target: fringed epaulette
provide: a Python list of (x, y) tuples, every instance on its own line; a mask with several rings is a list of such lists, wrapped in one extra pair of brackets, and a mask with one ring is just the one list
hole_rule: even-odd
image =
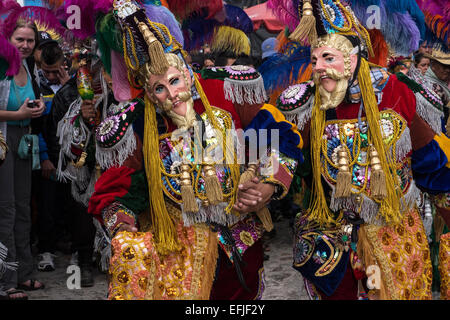
[(396, 75), (399, 80), (407, 85), (413, 92), (416, 98), (416, 111), (419, 116), (428, 123), (435, 133), (440, 133), (442, 130), (442, 120), (444, 116), (443, 108), (443, 104), (440, 98), (433, 92), (402, 73), (397, 73)]
[(224, 88), (225, 98), (233, 103), (242, 104), (246, 103), (251, 104), (263, 104), (268, 98), (265, 90), (263, 78), (257, 70), (249, 66), (239, 65), (232, 65), (234, 66), (216, 67), (206, 68), (201, 71), (201, 75), (203, 79), (218, 79), (224, 81)]
[(308, 81), (300, 84), (292, 85), (282, 92), (276, 103), (277, 108), (283, 113), (286, 118), (286, 120), (295, 124), (300, 131), (304, 126), (311, 118), (312, 112), (312, 108), (314, 104), (314, 95), (315, 87), (313, 81)]
[(95, 132), (96, 148), (96, 160), (103, 170), (116, 165), (119, 166), (133, 153), (136, 148), (136, 141), (132, 125), (136, 119), (144, 109), (144, 104), (141, 100), (137, 99), (132, 102), (122, 103), (118, 106), (119, 110), (112, 115), (104, 119), (97, 127)]

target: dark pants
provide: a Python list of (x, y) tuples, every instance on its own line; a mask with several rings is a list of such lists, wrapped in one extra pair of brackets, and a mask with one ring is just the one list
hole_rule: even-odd
[(39, 253), (48, 252), (54, 253), (56, 249), (56, 243), (63, 240), (66, 234), (68, 222), (68, 218), (69, 218), (73, 209), (71, 205), (71, 192), (69, 183), (64, 183), (47, 179), (41, 176), (39, 177), (38, 204), (39, 202), (38, 210), (37, 229), (39, 242), (38, 243)]
[(30, 204), (31, 192), (31, 160), (23, 160), (18, 157), (18, 149), (19, 143), (23, 135), (29, 132), (28, 126), (24, 128), (8, 125), (6, 139), (9, 150), (5, 160), (0, 169), (0, 242), (7, 247), (8, 251), (7, 262), (18, 262), (19, 264), (16, 271), (7, 271), (0, 281), (0, 287), (3, 286), (7, 289), (16, 287), (18, 283), (24, 282), (30, 279), (33, 272), (33, 258), (31, 252), (30, 238), (31, 220)]
[(87, 265), (92, 266), (92, 261), (95, 235), (96, 231), (95, 225), (93, 223), (93, 216), (88, 213), (86, 207), (82, 204), (73, 200), (72, 201), (73, 210), (71, 212), (69, 219), (72, 238), (72, 245), (73, 251), (78, 251), (78, 259), (80, 267), (87, 266)]

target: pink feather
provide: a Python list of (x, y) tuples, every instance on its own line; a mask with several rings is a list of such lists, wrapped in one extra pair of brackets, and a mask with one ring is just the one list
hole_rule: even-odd
[(117, 52), (113, 50), (111, 52), (111, 65), (114, 66), (111, 71), (112, 82), (113, 86), (113, 90), (115, 99), (120, 102), (122, 101), (126, 101), (131, 99), (131, 90), (128, 79), (127, 74), (127, 68), (123, 56)]
[(62, 26), (60, 22), (52, 11), (46, 8), (34, 6), (26, 6), (24, 7), (20, 7), (15, 9), (10, 12), (8, 17), (4, 21), (2, 25), (2, 32), (5, 37), (10, 38), (14, 31), (16, 24), (17, 20), (20, 18), (24, 19), (28, 21), (36, 22), (37, 21), (43, 25), (45, 25), (48, 29), (52, 29), (60, 35), (66, 38), (70, 37), (70, 32)]
[(274, 15), (283, 23), (288, 26), (289, 30), (293, 32), (297, 26), (299, 22), (299, 18), (297, 13), (298, 11), (298, 1), (282, 0), (269, 0), (267, 3), (267, 8), (271, 9)]
[(4, 36), (0, 35), (0, 57), (6, 60), (8, 64), (8, 68), (6, 71), (6, 76), (13, 76), (17, 74), (18, 74), (20, 68), (21, 62), (20, 56), (19, 52), (16, 47), (11, 44)]

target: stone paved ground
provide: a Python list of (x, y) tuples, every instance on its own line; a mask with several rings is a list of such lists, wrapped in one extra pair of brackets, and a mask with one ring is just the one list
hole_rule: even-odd
[[(300, 274), (291, 267), (292, 263), (292, 233), (287, 218), (275, 223), (276, 235), (268, 242), (269, 248), (267, 252), (270, 258), (265, 263), (265, 269), (266, 289), (263, 295), (263, 300), (304, 300), (308, 298), (304, 290), (302, 278)], [(52, 272), (35, 272), (34, 277), (44, 282), (47, 287), (43, 290), (32, 291), (28, 293), (30, 300), (102, 300), (106, 299), (107, 287), (107, 276), (97, 270), (94, 270), (95, 286), (88, 288), (74, 289), (70, 290), (67, 286), (67, 281), (71, 274), (67, 274), (66, 271), (70, 261), (70, 255), (65, 255), (58, 252), (55, 261), (56, 270)]]

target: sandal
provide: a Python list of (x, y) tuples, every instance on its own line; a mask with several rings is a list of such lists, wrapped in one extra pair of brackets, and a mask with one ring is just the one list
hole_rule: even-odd
[[(6, 295), (4, 300), (13, 300), (11, 301), (18, 300), (28, 300), (28, 297), (23, 290), (20, 290), (13, 288), (6, 291), (5, 290)], [(21, 294), (25, 295), (21, 297), (13, 297), (11, 296), (16, 294)]]
[(19, 289), (27, 291), (33, 291), (43, 289), (45, 288), (45, 285), (43, 283), (39, 282), (41, 284), (40, 286), (36, 286), (36, 282), (38, 282), (34, 279), (29, 279), (30, 283), (31, 284), (27, 285), (24, 283), (22, 283), (18, 285), (18, 289)]

